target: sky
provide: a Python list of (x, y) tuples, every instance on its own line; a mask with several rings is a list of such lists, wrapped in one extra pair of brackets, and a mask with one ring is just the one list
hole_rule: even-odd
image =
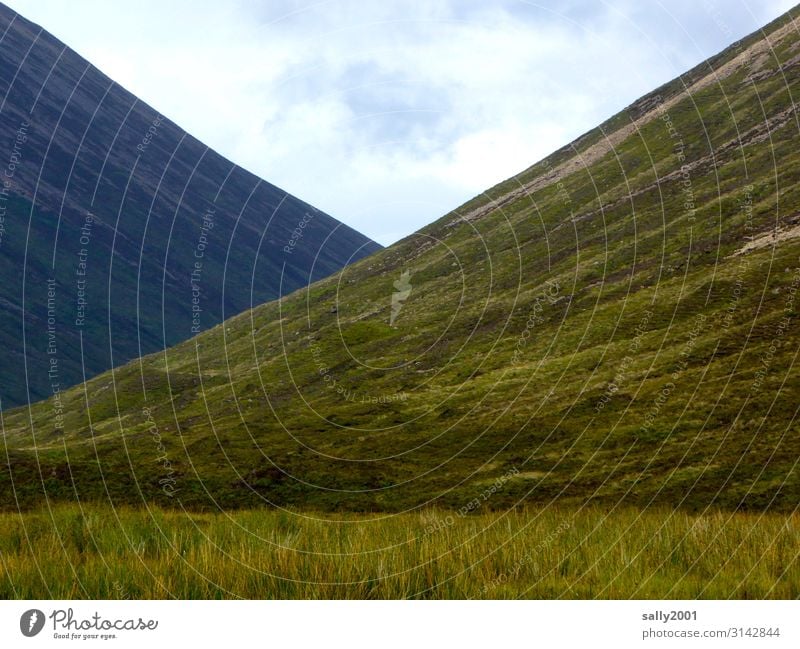
[(502, 180), (520, 172), (647, 93), (788, 10), (793, 0), (564, 0), (541, 2), (522, 0), (315, 0), (137, 0), (123, 3), (98, 0), (4, 0), (14, 10), (44, 27), (138, 97), (227, 158), (386, 245), (412, 233)]

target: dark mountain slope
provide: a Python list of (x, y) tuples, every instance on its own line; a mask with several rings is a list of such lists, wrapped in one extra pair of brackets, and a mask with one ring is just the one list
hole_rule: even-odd
[[(224, 159), (115, 83), (51, 35), (0, 4), (0, 173), (4, 182), (0, 196), (0, 304), (4, 310), (0, 326), (0, 395), (3, 407), (41, 399), (119, 363), (179, 342), (245, 309), (294, 290), (380, 248), (377, 244), (323, 213)], [(302, 237), (292, 233), (301, 224)]]
[[(6, 506), (76, 498), (211, 508), (268, 504), (316, 509), (399, 510), (437, 503), (465, 513), (524, 502), (566, 502), (794, 510), (800, 500), (797, 355), (800, 350), (800, 128), (794, 99), (800, 95), (800, 35), (796, 10), (645, 98), (565, 148), (399, 243), (297, 293), (239, 315), (189, 341), (116, 369), (31, 410), (8, 413), (3, 422), (10, 469), (5, 478)], [(53, 415), (64, 412), (64, 430), (54, 428)]]

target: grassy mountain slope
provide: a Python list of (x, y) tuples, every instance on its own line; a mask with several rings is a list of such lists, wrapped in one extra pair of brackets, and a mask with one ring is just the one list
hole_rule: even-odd
[[(399, 510), (433, 504), (468, 512), (526, 502), (590, 502), (701, 507), (794, 509), (800, 499), (797, 356), (800, 273), (800, 160), (796, 146), (800, 129), (793, 98), (800, 96), (800, 35), (796, 10), (641, 100), (570, 145), (399, 243), (287, 297), (243, 313), (187, 342), (97, 377), (54, 400), (4, 414), (3, 427), (9, 464), (0, 491), (7, 507), (76, 498), (208, 508), (277, 504), (327, 510)], [(64, 432), (54, 429), (54, 413), (63, 412)]]
[[(0, 324), (0, 405), (5, 408), (42, 399), (121, 363), (174, 344), (252, 306), (279, 296), (281, 284), (287, 293), (381, 247), (374, 242), (277, 187), (234, 165), (129, 93), (47, 32), (0, 4), (0, 207), (0, 305), (4, 312)], [(292, 234), (303, 222), (303, 238)]]

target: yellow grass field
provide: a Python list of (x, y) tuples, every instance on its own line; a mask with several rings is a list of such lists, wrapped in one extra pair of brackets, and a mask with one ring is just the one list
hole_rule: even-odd
[(255, 510), (210, 514), (157, 510), (117, 509), (96, 505), (60, 505), (51, 510), (0, 514), (0, 596), (7, 599), (234, 598), (390, 598), (794, 598), (800, 596), (800, 515), (716, 512), (690, 514), (683, 511), (558, 507), (460, 515), (456, 512), (433, 510), (396, 515), (324, 514), (294, 511)]

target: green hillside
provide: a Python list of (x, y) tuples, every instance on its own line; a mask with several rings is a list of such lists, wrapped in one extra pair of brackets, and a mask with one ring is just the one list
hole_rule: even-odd
[(27, 507), (50, 501), (91, 500), (208, 509), (279, 505), (318, 510), (393, 511), (432, 505), (470, 513), (520, 504), (581, 503), (792, 511), (800, 500), (797, 352), (800, 333), (800, 156), (797, 145), (800, 125), (792, 98), (800, 96), (800, 35), (786, 16), (642, 99), (563, 149), (400, 242), (304, 290), (241, 314), (185, 343), (106, 373), (52, 400), (2, 414), (8, 465), (0, 479), (4, 507)]

